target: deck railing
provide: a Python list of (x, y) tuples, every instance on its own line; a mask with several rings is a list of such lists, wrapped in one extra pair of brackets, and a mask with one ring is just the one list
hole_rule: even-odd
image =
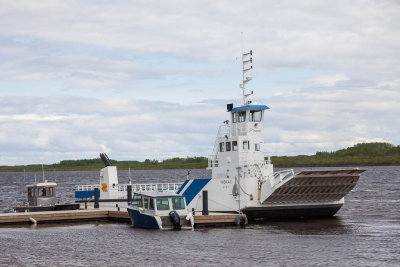
[[(181, 187), (182, 183), (152, 183), (150, 184), (119, 184), (115, 186), (116, 190), (114, 191), (117, 195), (118, 193), (118, 198), (126, 198), (128, 185), (132, 185), (132, 192), (149, 192), (153, 191), (162, 192), (167, 192), (174, 193)], [(96, 188), (101, 188), (101, 186), (99, 185), (76, 185), (75, 190), (78, 191), (91, 191), (95, 189)]]

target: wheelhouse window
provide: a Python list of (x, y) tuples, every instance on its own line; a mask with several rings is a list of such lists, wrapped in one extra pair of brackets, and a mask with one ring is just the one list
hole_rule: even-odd
[(245, 122), (246, 114), (246, 112), (244, 111), (242, 112), (238, 112), (238, 122)]
[(53, 195), (53, 188), (49, 187), (40, 187), (38, 191), (38, 196), (41, 197), (52, 197)]
[(247, 151), (248, 149), (249, 151), (249, 141), (243, 141), (243, 150)]
[(134, 195), (132, 201), (131, 200), (131, 205), (139, 207), (143, 207), (142, 196), (138, 195)]
[(232, 151), (237, 151), (238, 149), (237, 141), (232, 141)]
[(225, 150), (225, 146), (224, 148), (225, 143), (223, 142), (221, 142), (220, 145), (220, 152), (224, 152)]
[(169, 210), (169, 203), (168, 198), (160, 198), (156, 199), (157, 210)]
[(233, 112), (232, 115), (232, 121), (233, 123), (237, 123), (238, 119), (238, 113), (237, 112)]
[(31, 187), (29, 187), (28, 190), (28, 197), (35, 197), (35, 189)]
[(144, 204), (144, 208), (148, 209), (149, 199), (148, 197), (144, 197), (143, 200)]
[(172, 205), (174, 210), (181, 209), (185, 209), (184, 199), (182, 198), (173, 198), (172, 201)]
[(227, 152), (231, 151), (231, 143), (230, 142), (226, 142), (226, 150)]
[(260, 144), (255, 144), (255, 151), (260, 151)]
[(150, 210), (154, 210), (154, 199), (152, 198), (150, 198), (149, 204), (149, 208)]
[(249, 120), (251, 121), (260, 122), (262, 118), (262, 113), (259, 109), (259, 111), (250, 111), (250, 116)]

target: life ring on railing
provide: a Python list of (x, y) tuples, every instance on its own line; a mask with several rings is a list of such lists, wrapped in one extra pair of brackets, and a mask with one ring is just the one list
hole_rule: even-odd
[(107, 192), (107, 184), (106, 183), (102, 183), (101, 186), (102, 186), (101, 190), (104, 192)]

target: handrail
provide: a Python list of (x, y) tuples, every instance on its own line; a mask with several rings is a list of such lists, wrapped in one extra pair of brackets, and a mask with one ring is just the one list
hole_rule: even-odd
[[(183, 183), (152, 183), (150, 184), (120, 184), (116, 185), (116, 191), (122, 192), (126, 192), (127, 190), (127, 186), (130, 185), (132, 186), (132, 191), (136, 192), (157, 191), (177, 191)], [(94, 188), (100, 188), (100, 185), (75, 185), (76, 191), (87, 191), (94, 190)]]
[(272, 186), (275, 187), (277, 186), (288, 179), (289, 178), (294, 176), (294, 172), (293, 169), (287, 169), (289, 170), (284, 170), (277, 172), (274, 173), (273, 181), (272, 182)]

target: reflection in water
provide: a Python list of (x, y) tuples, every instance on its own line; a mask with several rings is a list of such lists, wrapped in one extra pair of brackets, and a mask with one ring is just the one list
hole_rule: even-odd
[(291, 234), (300, 235), (321, 235), (344, 234), (349, 234), (354, 233), (355, 229), (350, 225), (346, 225), (341, 219), (337, 217), (321, 219), (306, 220), (292, 221), (285, 221), (281, 222), (277, 221), (267, 222), (258, 222), (257, 224), (249, 225), (248, 228), (253, 229), (268, 229), (273, 232), (286, 232)]

